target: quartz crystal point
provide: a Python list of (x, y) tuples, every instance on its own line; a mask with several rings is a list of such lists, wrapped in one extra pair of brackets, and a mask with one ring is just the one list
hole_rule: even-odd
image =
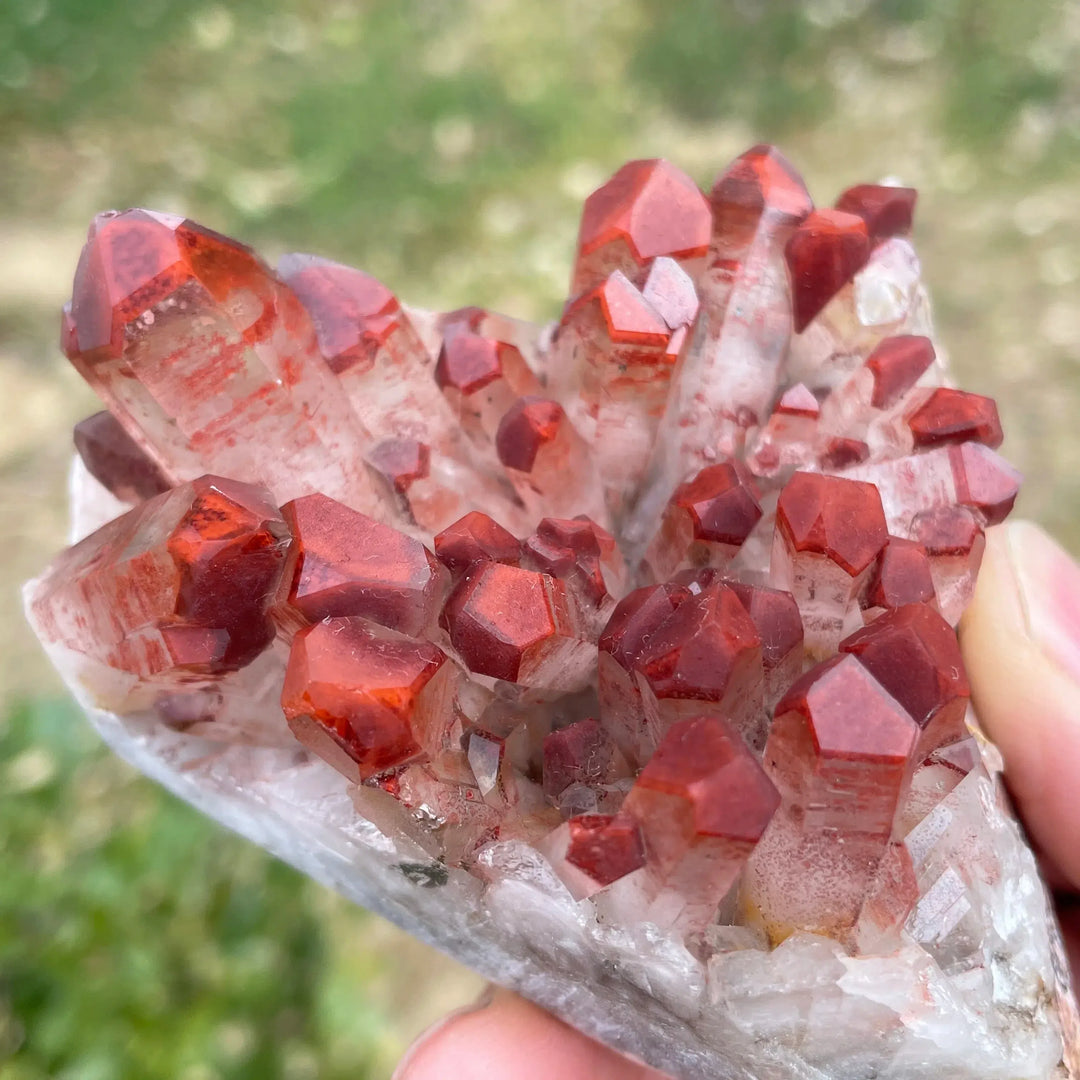
[(76, 424), (73, 435), (76, 450), (90, 474), (122, 502), (135, 503), (167, 491), (171, 484), (161, 469), (128, 434), (111, 413), (106, 410), (95, 414)]
[(709, 195), (664, 160), (630, 162), (585, 203), (568, 302), (554, 327), (533, 326), (481, 308), (422, 313), (361, 271), (311, 255), (285, 256), (274, 275), (249, 249), (188, 221), (140, 210), (99, 216), (92, 228), (62, 325), (64, 350), (111, 410), (78, 425), (72, 487), (76, 542), (25, 590), (29, 621), (93, 722), (123, 756), (197, 806), (309, 873), (597, 1036), (682, 1080), (1080, 1080), (1080, 1026), (1047, 894), (1002, 789), (999, 756), (979, 730), (954, 628), (973, 590), (986, 530), (1010, 513), (1020, 478), (997, 452), (1003, 434), (993, 401), (948, 384), (912, 241), (914, 190), (862, 183), (816, 211), (802, 179), (774, 147), (755, 146), (721, 172)]
[(783, 249), (797, 224), (810, 214), (814, 206), (802, 180), (776, 148), (758, 145), (741, 156), (717, 179), (711, 193), (713, 224), (707, 264), (699, 281), (700, 308), (683, 347), (673, 391), (669, 395), (637, 509), (627, 531), (629, 541), (643, 542), (674, 487), (722, 456), (742, 450), (746, 429), (762, 420), (778, 386), (792, 330), (791, 290)]
[(887, 847), (919, 732), (914, 719), (855, 658), (840, 656), (826, 661), (798, 680), (776, 707), (764, 758), (766, 772), (781, 793), (784, 804), (775, 822), (755, 849), (745, 886), (745, 901), (751, 920), (760, 920), (772, 940), (779, 942), (795, 931), (808, 931), (844, 939), (854, 928), (868, 890)]
[(613, 177), (586, 200), (579, 230), (577, 259), (574, 266), (571, 296), (577, 296), (599, 285), (615, 271), (640, 282), (655, 258), (666, 257), (677, 260), (693, 275), (700, 269), (707, 253), (712, 223), (708, 202), (694, 181), (677, 167), (661, 159), (629, 161)]
[(319, 490), (359, 509), (377, 509), (374, 491), (361, 465), (366, 432), (338, 390), (332, 371), (319, 354), (313, 325), (294, 293), (247, 247), (182, 218), (139, 210), (101, 214), (95, 219), (77, 269), (63, 341), (68, 356), (128, 432), (172, 480), (189, 480), (208, 472), (267, 486), (280, 501)]

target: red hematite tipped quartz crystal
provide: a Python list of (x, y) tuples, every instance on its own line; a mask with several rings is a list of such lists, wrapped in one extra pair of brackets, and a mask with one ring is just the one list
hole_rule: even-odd
[(678, 168), (661, 159), (629, 161), (613, 177), (586, 200), (578, 238), (578, 250), (571, 293), (577, 295), (603, 281), (615, 269), (636, 279), (654, 258), (667, 255), (698, 269), (708, 249), (712, 221), (707, 201), (695, 182)]
[(108, 410), (95, 414), (75, 425), (73, 436), (75, 448), (90, 474), (121, 501), (135, 502), (150, 498), (169, 489), (170, 483), (158, 465), (150, 459)]
[(314, 494), (287, 503), (281, 510), (294, 538), (288, 572), (284, 575), (287, 592), (282, 598), (283, 617), (298, 616), (303, 624), (335, 616), (359, 616), (407, 634), (418, 634), (436, 623), (449, 577), (433, 555), (418, 541), (358, 513), (324, 495)]
[(810, 214), (794, 232), (787, 244), (786, 253), (791, 274), (795, 332), (801, 332), (824, 307), (829, 300), (862, 268), (869, 256), (870, 247), (866, 223), (860, 217), (837, 210), (819, 210)]
[(439, 749), (452, 712), (452, 666), (438, 646), (385, 632), (358, 617), (329, 618), (297, 633), (285, 675), (282, 705), (293, 732), (354, 780), (378, 775)]
[(751, 147), (707, 188), (662, 159), (629, 162), (585, 202), (567, 302), (556, 325), (539, 327), (479, 307), (419, 312), (366, 273), (315, 255), (285, 255), (274, 272), (247, 247), (187, 220), (137, 209), (94, 220), (62, 321), (62, 348), (109, 408), (77, 426), (73, 483), (78, 541), (27, 587), (27, 614), (48, 652), (105, 737), (133, 762), (227, 824), (581, 1027), (682, 1080), (1080, 1080), (1077, 1015), (1037, 867), (1000, 791), (1000, 760), (977, 726), (955, 628), (973, 592), (987, 530), (1010, 513), (1020, 478), (996, 451), (1003, 437), (994, 401), (947, 385), (912, 239), (914, 189), (861, 183), (817, 210), (800, 175), (773, 146)]
[[(219, 674), (239, 669), (252, 661), (274, 638), (266, 608), (281, 576), (290, 539), (282, 516), (263, 489), (208, 475), (150, 499), (69, 550), (44, 581), (39, 594), (40, 618), (48, 619), (55, 637), (88, 657), (142, 679), (179, 675), (185, 671)], [(95, 595), (110, 597), (109, 603), (86, 606)]]
[(836, 202), (836, 210), (856, 215), (864, 220), (872, 242), (876, 243), (893, 236), (905, 236), (911, 233), (914, 209), (917, 198), (915, 189), (897, 186), (861, 184), (852, 187), (843, 192)]

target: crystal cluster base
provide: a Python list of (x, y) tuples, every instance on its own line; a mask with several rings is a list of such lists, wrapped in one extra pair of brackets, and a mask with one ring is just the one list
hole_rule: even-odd
[(122, 756), (222, 823), (597, 1037), (681, 1078), (1064, 1078), (1077, 1076), (1077, 1014), (1047, 893), (1003, 793), (998, 756), (978, 729), (954, 629), (973, 589), (987, 529), (1010, 512), (1019, 477), (995, 451), (1003, 438), (993, 401), (949, 386), (910, 238), (915, 191), (860, 184), (823, 209), (775, 148), (757, 146), (720, 174), (709, 196), (664, 160), (630, 162), (586, 201), (568, 303), (555, 327), (534, 327), (475, 307), (437, 315), (405, 308), (385, 286), (359, 271), (310, 255), (286, 255), (274, 273), (247, 247), (186, 220), (146, 211), (101, 214), (92, 227), (62, 324), (62, 347), (110, 409), (78, 426), (72, 489), (76, 540), (25, 593), (30, 622), (94, 724)]

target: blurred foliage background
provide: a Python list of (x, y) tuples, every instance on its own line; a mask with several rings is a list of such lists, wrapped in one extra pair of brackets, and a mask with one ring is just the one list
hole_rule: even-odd
[(478, 301), (519, 315), (549, 316), (559, 310), (582, 198), (628, 157), (667, 155), (706, 184), (731, 157), (760, 138), (781, 142), (823, 203), (852, 182), (894, 175), (922, 190), (916, 233), (945, 341), (963, 385), (999, 397), (1011, 455), (1029, 475), (1020, 509), (1080, 546), (1080, 6), (1067, 0), (553, 0), (0, 0), (0, 385), (8, 405), (0, 431), (0, 528), (4, 533), (3, 595), (11, 605), (0, 629), (0, 1069), (9, 1080), (386, 1078), (407, 1040), (445, 1009), (477, 993), (479, 980), (200, 819), (111, 758), (76, 715), (21, 622), (15, 589), (62, 544), (70, 424), (96, 406), (55, 349), (57, 319), (90, 215), (106, 206), (144, 205), (188, 214), (276, 254), (308, 249), (363, 266), (413, 302), (447, 308)]

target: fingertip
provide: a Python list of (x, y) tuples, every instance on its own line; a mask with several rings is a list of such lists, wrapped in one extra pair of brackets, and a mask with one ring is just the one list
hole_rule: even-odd
[(1031, 835), (1074, 886), (1080, 888), (1080, 801), (1074, 797), (1080, 777), (1080, 569), (1065, 550), (1034, 524), (1020, 521), (988, 531), (986, 549), (974, 598), (960, 625), (960, 639), (972, 685), (973, 701), (981, 723), (1003, 754), (1006, 778)]
[(506, 991), (495, 990), (484, 1005), (455, 1014), (428, 1031), (412, 1046), (393, 1075), (393, 1080), (524, 1080), (650, 1080), (664, 1080), (663, 1075), (634, 1062), (592, 1040), (537, 1007)]

